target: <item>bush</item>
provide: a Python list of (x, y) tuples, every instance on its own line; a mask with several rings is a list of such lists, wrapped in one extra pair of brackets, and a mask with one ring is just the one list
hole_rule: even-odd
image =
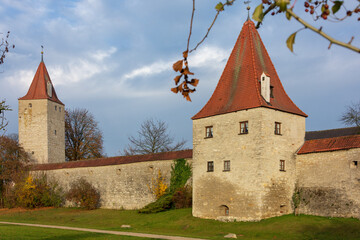
[[(27, 208), (48, 207), (52, 206), (56, 207), (60, 207), (63, 202), (63, 195), (62, 190), (55, 181), (49, 181), (44, 173), (43, 175), (34, 178), (30, 175), (25, 178), (23, 182), (20, 182), (14, 185), (13, 190), (9, 189), (9, 201), (6, 202), (9, 207), (16, 205), (22, 207)], [(15, 196), (16, 200), (15, 204), (12, 198), (11, 199), (12, 194)], [(13, 193), (10, 192), (13, 191)]]
[(192, 188), (188, 186), (184, 186), (176, 191), (173, 195), (172, 200), (173, 204), (176, 209), (183, 208), (190, 208), (192, 205)]
[(192, 192), (191, 187), (185, 186), (192, 173), (191, 169), (191, 165), (187, 163), (185, 159), (176, 159), (171, 167), (170, 187), (166, 189), (166, 193), (156, 200), (156, 201), (145, 206), (143, 209), (139, 210), (139, 213), (154, 213), (164, 211), (173, 208), (179, 208), (190, 207), (192, 203)]
[(172, 195), (168, 194), (160, 197), (158, 200), (147, 205), (142, 209), (139, 210), (139, 213), (155, 213), (163, 211), (165, 211), (172, 208)]
[(100, 194), (97, 189), (96, 189), (88, 182), (83, 178), (80, 178), (80, 179), (72, 183), (70, 189), (67, 193), (66, 195), (66, 199), (73, 202), (78, 206), (85, 209), (90, 210), (98, 208), (100, 204)]

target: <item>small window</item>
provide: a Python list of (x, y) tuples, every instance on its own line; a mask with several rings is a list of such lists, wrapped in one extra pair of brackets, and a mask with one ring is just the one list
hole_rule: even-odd
[(281, 123), (279, 122), (275, 122), (275, 135), (281, 135)]
[(248, 121), (243, 121), (245, 122), (240, 122), (240, 134), (248, 134)]
[(213, 172), (214, 170), (214, 162), (212, 161), (208, 161), (207, 164), (207, 172)]
[(55, 135), (58, 133), (56, 132), (58, 131), (54, 130)]
[(274, 86), (270, 86), (270, 97), (273, 98), (274, 98), (273, 92)]
[(230, 160), (226, 160), (225, 162), (224, 160), (224, 171), (230, 171)]
[(32, 108), (32, 103), (29, 103), (29, 108)]
[(285, 160), (280, 160), (280, 171), (285, 171)]
[(59, 112), (61, 112), (61, 107), (59, 107)]
[(57, 106), (55, 106), (55, 111), (57, 111)]
[(350, 167), (351, 168), (358, 168), (358, 161), (352, 161)]
[(210, 126), (206, 127), (206, 138), (212, 138), (213, 136), (213, 126)]
[(33, 154), (31, 155), (34, 155), (34, 151), (30, 152)]

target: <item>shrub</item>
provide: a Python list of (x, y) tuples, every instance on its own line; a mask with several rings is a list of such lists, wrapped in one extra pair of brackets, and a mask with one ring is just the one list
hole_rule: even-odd
[[(16, 205), (22, 207), (26, 208), (47, 207), (53, 206), (56, 207), (60, 207), (63, 202), (63, 195), (62, 190), (55, 181), (49, 181), (46, 175), (44, 174), (35, 178), (30, 175), (26, 177), (24, 181), (16, 184), (13, 188), (13, 193), (16, 199)], [(8, 204), (10, 206), (14, 205), (10, 197)]]
[(85, 209), (90, 210), (98, 208), (100, 204), (100, 194), (97, 189), (96, 189), (87, 181), (83, 178), (80, 178), (80, 179), (72, 183), (70, 189), (67, 193), (66, 195), (66, 199), (73, 202), (78, 206)]
[(192, 188), (189, 186), (184, 186), (176, 191), (173, 195), (172, 200), (173, 204), (176, 209), (183, 208), (188, 208), (192, 206)]
[(139, 210), (139, 213), (155, 213), (163, 211), (165, 211), (172, 208), (172, 195), (168, 194), (161, 196), (158, 200), (147, 205), (142, 209)]
[(149, 189), (156, 198), (157, 199), (158, 199), (165, 194), (166, 189), (167, 191), (168, 186), (167, 186), (165, 177), (163, 177), (160, 169), (159, 168), (158, 174), (156, 178), (152, 178), (151, 185), (148, 185), (148, 187)]
[(192, 173), (191, 168), (191, 164), (187, 163), (185, 159), (178, 159), (176, 160), (175, 160), (171, 167), (170, 190), (170, 193), (174, 193), (179, 189), (185, 186)]

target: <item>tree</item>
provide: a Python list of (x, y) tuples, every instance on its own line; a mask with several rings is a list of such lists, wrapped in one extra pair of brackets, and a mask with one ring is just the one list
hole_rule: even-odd
[(0, 136), (0, 191), (1, 197), (0, 201), (1, 201), (0, 205), (4, 205), (4, 199), (7, 185), (12, 183), (16, 183), (22, 180), (23, 176), (27, 173), (27, 164), (29, 161), (29, 157), (27, 153), (20, 147), (17, 141), (6, 136)]
[(128, 147), (123, 150), (124, 155), (138, 155), (155, 153), (182, 150), (187, 142), (184, 140), (174, 143), (174, 138), (169, 135), (168, 131), (168, 127), (165, 122), (160, 120), (148, 119), (141, 124), (140, 129), (137, 137), (131, 136), (128, 139), (130, 143), (129, 143)]
[(346, 125), (351, 126), (355, 125), (356, 126), (360, 128), (360, 102), (359, 102), (355, 104), (354, 103), (348, 106), (346, 112), (344, 112), (341, 118), (341, 121), (345, 123)]
[(6, 132), (5, 131), (5, 129), (8, 124), (8, 122), (6, 120), (5, 115), (5, 111), (11, 111), (10, 107), (7, 105), (6, 104), (5, 100), (4, 100), (0, 102), (0, 131)]
[(73, 161), (82, 159), (97, 158), (103, 157), (103, 139), (102, 132), (99, 130), (98, 125), (93, 116), (88, 110), (84, 109), (77, 109), (71, 110), (65, 110), (65, 155), (67, 161)]
[[(4, 63), (4, 60), (6, 56), (6, 53), (10, 52), (9, 51), (9, 45), (10, 45), (8, 41), (9, 35), (10, 35), (10, 31), (8, 31), (5, 37), (6, 38), (1, 38), (0, 49), (0, 65)], [(13, 48), (15, 48), (15, 45), (10, 46)], [(0, 34), (2, 34), (1, 32)]]
[[(257, 22), (257, 28), (259, 28), (264, 21), (266, 15), (284, 14), (288, 20), (294, 19), (304, 26), (290, 35), (286, 41), (287, 46), (293, 53), (293, 47), (297, 33), (303, 30), (308, 29), (323, 37), (329, 41), (329, 50), (333, 43), (358, 53), (360, 53), (360, 48), (351, 44), (354, 39), (354, 36), (347, 42), (340, 41), (328, 35), (324, 32), (322, 27), (317, 28), (303, 19), (294, 12), (294, 8), (296, 4), (301, 4), (296, 0), (262, 0), (260, 4), (255, 9), (251, 17)], [(189, 54), (194, 51), (204, 42), (215, 23), (220, 13), (224, 11), (226, 7), (232, 6), (236, 0), (226, 0), (223, 2), (219, 2), (215, 7), (216, 13), (214, 18), (204, 37), (196, 44), (194, 48), (190, 49), (190, 42), (195, 9), (195, 0), (193, 0), (192, 13), (190, 24), (190, 29), (186, 49), (183, 53), (183, 59), (178, 61), (173, 64), (173, 68), (175, 72), (179, 72), (181, 74), (174, 78), (176, 87), (170, 89), (175, 93), (180, 93), (186, 100), (191, 101), (189, 94), (196, 91), (195, 87), (198, 85), (199, 79), (194, 78), (190, 80), (188, 75), (195, 75), (189, 69), (189, 65), (187, 59)], [(358, 0), (353, 0), (351, 4), (347, 1), (348, 5), (355, 5), (351, 8), (345, 5), (345, 1), (337, 0), (306, 0), (304, 3), (304, 11), (312, 16), (314, 21), (322, 20), (320, 21), (340, 22), (351, 17), (357, 17), (357, 20), (360, 21), (360, 5)], [(245, 1), (246, 5), (252, 1)], [(184, 80), (180, 82), (182, 76)], [(251, 9), (248, 5), (248, 11)]]

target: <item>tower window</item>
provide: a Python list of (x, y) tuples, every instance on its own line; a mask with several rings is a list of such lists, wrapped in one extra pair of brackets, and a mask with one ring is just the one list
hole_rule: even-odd
[(32, 103), (29, 103), (29, 108), (32, 108)]
[(55, 106), (55, 111), (57, 111), (57, 106)]
[(225, 162), (224, 160), (224, 170), (222, 171), (230, 171), (230, 160), (226, 160)]
[(275, 122), (275, 133), (274, 131), (275, 135), (281, 135), (281, 123), (279, 122)]
[(270, 86), (270, 97), (273, 98), (274, 98), (273, 92), (274, 86)]
[(209, 126), (207, 127), (206, 128), (206, 134), (205, 138), (212, 138), (213, 136), (213, 126)]
[(358, 168), (358, 163), (359, 165), (358, 161), (352, 161), (350, 165), (350, 168)]
[(285, 160), (280, 160), (280, 171), (285, 171)]
[(213, 172), (214, 170), (214, 162), (212, 161), (208, 161), (207, 164), (207, 172)]
[(245, 122), (240, 122), (240, 134), (248, 134), (248, 121), (243, 121)]
[(55, 130), (54, 132), (56, 136), (57, 132), (57, 131)]
[(61, 112), (61, 107), (59, 107), (59, 112)]

